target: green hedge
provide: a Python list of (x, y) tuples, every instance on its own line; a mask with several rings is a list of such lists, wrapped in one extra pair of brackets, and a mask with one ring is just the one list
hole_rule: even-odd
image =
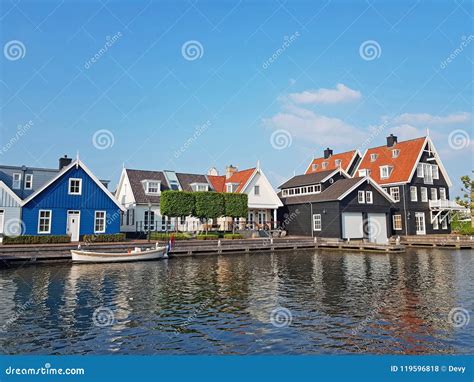
[(224, 234), (224, 239), (232, 239), (230, 240), (239, 239), (243, 239), (243, 236), (240, 234)]
[(29, 235), (21, 235), (23, 236), (11, 237), (7, 236), (3, 238), (3, 244), (41, 244), (62, 243), (70, 243), (70, 237), (66, 235), (47, 235), (43, 236)]
[(453, 220), (451, 227), (453, 233), (457, 233), (463, 235), (474, 235), (474, 229), (471, 225), (471, 221), (461, 221)]
[(219, 238), (219, 235), (217, 234), (200, 234), (195, 237), (199, 240), (215, 240)]
[(84, 235), (83, 237), (83, 241), (92, 243), (95, 242), (99, 243), (102, 242), (118, 242), (125, 241), (127, 236), (123, 233), (119, 233), (117, 234), (106, 234)]
[(190, 239), (193, 237), (191, 235), (183, 233), (168, 233), (152, 232), (150, 235), (150, 240), (168, 241), (170, 239), (170, 235), (173, 235), (175, 240), (185, 240)]

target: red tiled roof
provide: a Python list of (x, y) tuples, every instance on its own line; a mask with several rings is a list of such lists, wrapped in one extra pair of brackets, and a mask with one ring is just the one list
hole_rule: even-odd
[(237, 171), (229, 178), (227, 180), (225, 175), (221, 176), (213, 176), (209, 175), (208, 178), (216, 192), (225, 192), (226, 190), (225, 183), (231, 183), (238, 184), (236, 192), (241, 192), (243, 188), (250, 178), (255, 171), (255, 168), (245, 169), (241, 171)]
[[(347, 171), (352, 160), (356, 152), (356, 150), (346, 152), (332, 155), (327, 159), (323, 157), (319, 158), (315, 158), (308, 167), (308, 168), (305, 174), (309, 174), (311, 173), (337, 169), (338, 167), (335, 162), (337, 160), (341, 160), (341, 168), (345, 171)], [(322, 163), (327, 161), (327, 167), (323, 168)], [(313, 170), (313, 165), (316, 164), (317, 166), (315, 170)]]
[[(423, 149), (426, 137), (423, 137), (400, 142), (391, 147), (387, 147), (386, 145), (368, 149), (362, 159), (357, 171), (365, 169), (370, 170), (370, 177), (378, 183), (381, 184), (388, 184), (408, 181), (414, 167), (419, 156), (420, 151)], [(385, 165), (394, 167), (388, 179), (380, 179), (380, 167)], [(398, 157), (394, 158), (392, 156), (392, 149), (396, 149), (400, 150)], [(372, 162), (370, 159), (371, 154), (377, 154), (376, 160)]]

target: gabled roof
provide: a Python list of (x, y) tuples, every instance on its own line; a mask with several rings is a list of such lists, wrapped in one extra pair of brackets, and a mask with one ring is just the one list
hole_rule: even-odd
[(207, 177), (211, 183), (213, 188), (217, 192), (226, 192), (225, 184), (228, 183), (239, 184), (235, 192), (242, 192), (247, 184), (250, 180), (255, 172), (256, 168), (251, 168), (244, 170), (235, 172), (227, 179), (225, 175), (219, 176), (214, 176), (208, 175)]
[(32, 200), (38, 195), (42, 193), (46, 189), (57, 180), (59, 179), (72, 168), (75, 166), (81, 167), (86, 173), (99, 187), (118, 207), (120, 209), (124, 211), (125, 210), (123, 206), (121, 206), (112, 194), (104, 185), (92, 172), (83, 162), (78, 159), (72, 161), (69, 165), (62, 168), (55, 177), (54, 177), (32, 194), (22, 201), (22, 207)]
[(300, 175), (295, 176), (290, 179), (277, 188), (281, 189), (304, 186), (308, 185), (312, 185), (324, 182), (336, 174), (343, 174), (347, 179), (350, 176), (344, 171), (340, 169), (336, 169), (332, 170), (316, 172)]
[(2, 189), (19, 205), (21, 205), (22, 201), (18, 196), (18, 195), (11, 190), (11, 188), (7, 186), (4, 182), (0, 180), (0, 190)]
[(177, 173), (176, 174), (176, 175), (181, 186), (183, 191), (193, 191), (192, 187), (191, 185), (195, 183), (204, 184), (208, 184), (209, 186), (209, 183), (205, 175), (199, 174)]
[(135, 203), (140, 204), (146, 204), (149, 202), (153, 204), (159, 204), (160, 200), (160, 195), (147, 195), (145, 192), (142, 181), (147, 180), (152, 180), (161, 182), (161, 192), (169, 189), (165, 176), (161, 171), (136, 170), (132, 169), (127, 169), (125, 170), (129, 180), (133, 195), (135, 199)]
[[(347, 172), (351, 165), (357, 156), (359, 150), (352, 150), (345, 152), (331, 155), (329, 158), (319, 157), (321, 158), (314, 158), (309, 165), (305, 173), (308, 174), (317, 172), (321, 172), (329, 170), (334, 170), (338, 168), (336, 164), (336, 160), (341, 160), (341, 164), (340, 167)], [(327, 167), (323, 169), (322, 163), (327, 161)], [(315, 170), (313, 170), (313, 165), (317, 166)]]
[[(413, 171), (417, 164), (427, 141), (427, 137), (422, 137), (396, 143), (393, 147), (388, 147), (385, 145), (368, 149), (365, 153), (356, 171), (356, 175), (359, 170), (367, 169), (370, 170), (370, 175), (378, 184), (406, 183), (410, 181)], [(389, 178), (383, 180), (380, 176), (380, 167), (388, 165), (393, 168)], [(400, 150), (398, 157), (393, 158), (392, 153), (394, 149)], [(376, 159), (371, 161), (371, 154), (376, 154)]]
[[(20, 166), (0, 165), (0, 181), (3, 181), (18, 197), (23, 198), (27, 197), (33, 193), (55, 176), (58, 174), (59, 170), (24, 166)], [(18, 173), (22, 174), (21, 184), (19, 189), (13, 189), (13, 173)], [(25, 181), (24, 177), (27, 173), (33, 175), (32, 184), (32, 189), (24, 189)]]

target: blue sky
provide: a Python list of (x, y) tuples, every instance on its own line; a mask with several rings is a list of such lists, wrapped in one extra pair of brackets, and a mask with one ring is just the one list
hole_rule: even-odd
[(394, 131), (402, 139), (422, 136), (428, 129), (455, 184), (454, 191), (459, 187), (458, 176), (471, 172), (473, 160), (472, 125), (472, 51), (474, 40), (472, 28), (472, 4), (468, 1), (379, 1), (252, 1), (156, 2), (146, 1), (6, 1), (1, 2), (1, 66), (0, 163), (55, 167), (59, 156), (79, 152), (82, 160), (100, 177), (117, 181), (123, 162), (129, 168), (160, 169), (202, 173), (214, 165), (221, 171), (231, 163), (243, 169), (254, 166), (258, 160), (275, 186), (295, 173), (302, 173), (313, 156), (320, 156), (324, 147), (330, 145), (336, 152), (358, 147), (364, 151), (364, 143), (370, 136), (374, 145), (384, 144), (386, 135)]

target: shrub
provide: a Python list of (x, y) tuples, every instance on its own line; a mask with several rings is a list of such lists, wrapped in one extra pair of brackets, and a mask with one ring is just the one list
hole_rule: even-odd
[(243, 239), (243, 236), (240, 234), (224, 234), (224, 239), (232, 239), (230, 240), (239, 239)]
[(11, 237), (6, 236), (3, 240), (3, 244), (42, 244), (63, 243), (70, 243), (70, 237), (66, 235), (47, 235), (43, 236), (29, 235), (21, 235), (23, 236)]
[(199, 240), (217, 240), (219, 237), (219, 235), (217, 234), (200, 234), (195, 237)]
[(127, 236), (123, 233), (118, 233), (116, 234), (104, 234), (84, 235), (83, 237), (83, 241), (91, 243), (110, 242), (118, 242), (125, 241)]
[(160, 211), (163, 216), (180, 217), (193, 215), (195, 207), (195, 201), (194, 194), (190, 192), (182, 191), (166, 190), (161, 194), (160, 201)]
[[(221, 216), (223, 216), (225, 211), (224, 206), (224, 198), (221, 193), (211, 192), (194, 192), (195, 200), (195, 216), (201, 219), (206, 219), (206, 223), (208, 219), (215, 219)], [(208, 229), (208, 224), (205, 224), (206, 233)]]
[(457, 233), (463, 235), (474, 235), (474, 229), (471, 225), (471, 221), (462, 221), (454, 220), (453, 218), (452, 227), (451, 225), (452, 231), (453, 233)]
[(171, 233), (152, 232), (150, 235), (150, 240), (159, 241), (167, 241), (169, 240), (171, 235), (173, 235), (175, 240), (187, 240), (192, 238), (192, 236), (188, 234), (182, 233)]

